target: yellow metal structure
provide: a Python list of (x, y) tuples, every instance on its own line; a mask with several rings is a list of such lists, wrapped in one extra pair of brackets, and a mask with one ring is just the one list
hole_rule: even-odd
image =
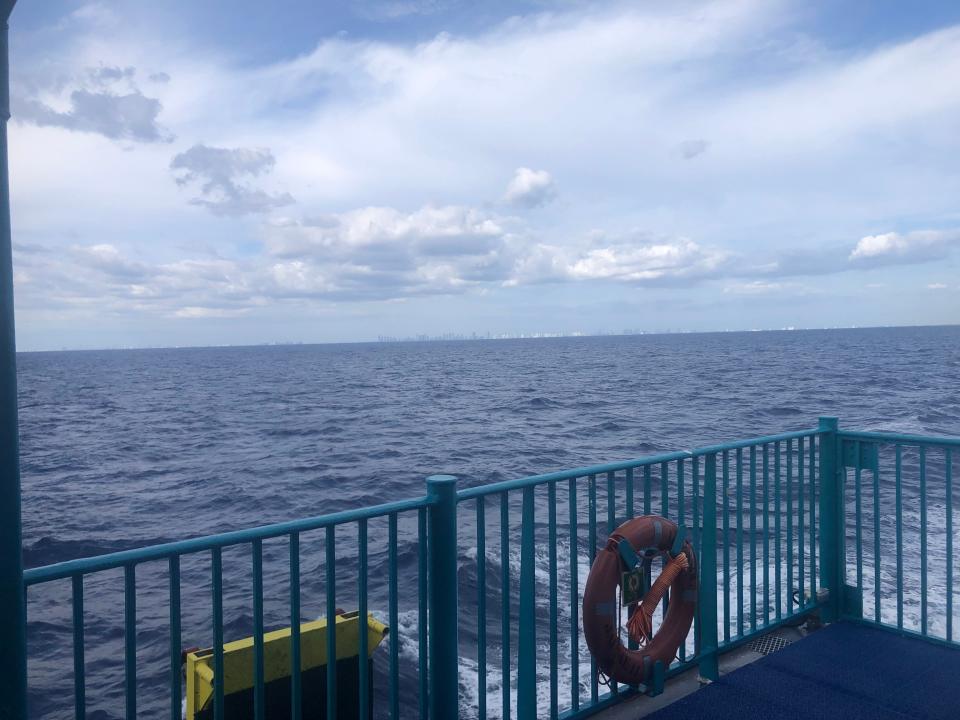
[[(211, 705), (214, 690), (213, 649), (209, 648), (186, 653), (186, 720), (196, 720), (197, 714)], [(224, 695), (228, 696), (252, 688), (254, 683), (254, 638), (250, 637), (224, 644)], [(264, 634), (264, 683), (290, 676), (291, 671), (290, 650), (291, 628), (285, 628)], [(326, 640), (327, 619), (323, 619), (301, 624), (301, 672), (327, 664)], [(337, 614), (335, 621), (337, 660), (357, 657), (359, 650), (359, 611)], [(369, 614), (367, 615), (368, 653), (369, 658), (388, 633), (388, 627)]]

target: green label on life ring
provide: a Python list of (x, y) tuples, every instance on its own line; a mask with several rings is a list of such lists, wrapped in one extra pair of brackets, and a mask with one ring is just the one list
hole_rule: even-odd
[(632, 570), (622, 573), (621, 578), (621, 605), (628, 606), (638, 602), (642, 599), (644, 590), (644, 571), (642, 565)]

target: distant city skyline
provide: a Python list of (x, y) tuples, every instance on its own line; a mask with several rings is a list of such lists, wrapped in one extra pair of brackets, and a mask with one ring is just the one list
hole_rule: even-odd
[(580, 338), (687, 335), (740, 334), (766, 334), (863, 330), (897, 330), (958, 327), (960, 323), (951, 325), (856, 326), (759, 328), (740, 329), (724, 328), (709, 330), (670, 329), (654, 331), (632, 329), (583, 331), (535, 331), (520, 333), (471, 332), (467, 333), (448, 332), (437, 335), (419, 334), (408, 336), (386, 336), (346, 341), (331, 340), (311, 342), (293, 339), (254, 343), (218, 343), (179, 345), (115, 345), (48, 348), (18, 351), (25, 353), (106, 351), (224, 348), (305, 346), (330, 345), (355, 345), (413, 343), (474, 342), (493, 342), (511, 340), (573, 339)]
[(646, 2), (372, 0), (329, 4), (282, 0), (270, 4), (211, 0), (202, 3), (51, 0), (17, 5), (11, 20), (11, 188), (18, 346), (20, 350), (368, 341), (381, 337), (441, 336), (474, 328), (501, 335), (645, 328), (645, 332), (948, 324), (960, 322), (960, 21), (960, 4), (941, 2), (750, 0)]

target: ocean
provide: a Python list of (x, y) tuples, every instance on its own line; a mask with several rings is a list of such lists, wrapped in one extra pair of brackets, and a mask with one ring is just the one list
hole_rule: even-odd
[[(463, 487), (534, 474), (815, 426), (819, 415), (839, 415), (842, 428), (960, 436), (960, 326), (945, 327), (624, 336), (515, 340), (54, 352), (18, 354), (25, 563), (26, 567), (423, 495), (426, 475), (455, 474)], [(28, 597), (31, 716), (61, 718), (73, 702), (69, 582), (32, 588)], [(123, 717), (123, 581), (119, 570), (88, 581), (85, 594), (88, 701), (90, 718)], [(141, 717), (162, 717), (167, 683), (166, 578), (164, 563), (138, 569), (138, 683)], [(416, 529), (401, 525), (401, 627), (391, 635), (401, 648), (403, 706), (416, 714)], [(205, 556), (183, 560), (183, 647), (209, 645), (209, 559)], [(249, 547), (224, 551), (226, 639), (251, 634)], [(267, 626), (288, 626), (285, 540), (264, 543)], [(323, 616), (323, 534), (303, 538), (303, 617)], [(476, 622), (466, 617), (461, 625), (461, 693), (468, 717), (480, 691), (475, 681)], [(371, 610), (385, 619), (386, 546), (381, 525), (371, 522)], [(338, 536), (338, 606), (355, 608), (355, 566), (348, 529)], [(470, 547), (470, 512), (465, 511), (461, 539), (461, 589), (474, 592), (476, 547)], [(498, 633), (490, 624), (490, 709), (499, 707)], [(386, 652), (376, 658), (375, 686), (379, 718), (384, 704)], [(488, 542), (488, 582), (500, 574), (498, 545)], [(518, 577), (518, 556), (510, 555), (510, 577)]]

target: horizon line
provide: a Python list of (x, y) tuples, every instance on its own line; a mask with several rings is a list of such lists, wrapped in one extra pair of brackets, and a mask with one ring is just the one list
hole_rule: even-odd
[(112, 346), (81, 348), (61, 348), (17, 350), (17, 354), (27, 354), (69, 352), (96, 352), (152, 350), (230, 349), (335, 345), (378, 345), (430, 343), (491, 342), (514, 340), (545, 340), (611, 337), (660, 336), (671, 335), (708, 335), (715, 334), (813, 332), (851, 330), (864, 330), (960, 327), (959, 323), (948, 323), (905, 325), (859, 325), (820, 327), (797, 327), (705, 330), (671, 330), (635, 331), (550, 332), (506, 333), (479, 335), (475, 333), (468, 335), (453, 333), (429, 336), (421, 335), (398, 338), (383, 336), (371, 340), (293, 341), (266, 341), (249, 343), (201, 345), (168, 345)]

